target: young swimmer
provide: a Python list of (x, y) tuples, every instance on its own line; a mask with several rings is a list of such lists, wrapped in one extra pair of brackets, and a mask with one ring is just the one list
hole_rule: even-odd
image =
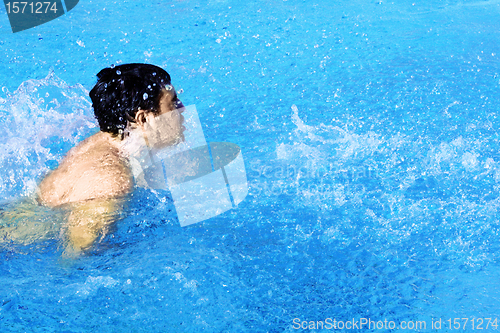
[(183, 106), (172, 86), (169, 74), (157, 66), (145, 64), (127, 64), (104, 69), (97, 74), (98, 82), (89, 94), (93, 104), (94, 112), (101, 130), (85, 140), (69, 151), (58, 167), (41, 181), (38, 191), (38, 201), (49, 208), (68, 204), (72, 207), (67, 223), (68, 246), (65, 251), (66, 255), (76, 254), (90, 247), (100, 234), (105, 234), (107, 228), (114, 221), (113, 217), (119, 209), (121, 198), (132, 191), (134, 184), (130, 162), (130, 148), (146, 144), (146, 149), (159, 148), (176, 144), (183, 140), (182, 111)]

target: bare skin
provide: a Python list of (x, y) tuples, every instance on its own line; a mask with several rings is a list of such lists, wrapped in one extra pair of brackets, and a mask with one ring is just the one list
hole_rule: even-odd
[(109, 133), (100, 132), (86, 139), (70, 151), (60, 164), (58, 168), (48, 175), (40, 184), (39, 188), (40, 192), (39, 197), (40, 202), (50, 207), (54, 207), (69, 203), (79, 202), (91, 199), (107, 199), (126, 194), (132, 189), (133, 183), (131, 175), (126, 159), (119, 150), (120, 140), (112, 137)]
[[(126, 136), (123, 140), (105, 132), (99, 132), (85, 140), (69, 151), (58, 167), (42, 180), (39, 186), (38, 199), (42, 204), (51, 207), (55, 207), (70, 203), (72, 208), (67, 224), (68, 246), (65, 251), (66, 255), (71, 256), (77, 254), (91, 246), (99, 235), (105, 233), (107, 228), (113, 221), (113, 215), (119, 209), (120, 203), (119, 198), (131, 192), (134, 185), (132, 173), (128, 161), (128, 153), (125, 147), (129, 140), (133, 140), (134, 135)], [(129, 133), (141, 134), (149, 149), (174, 144), (182, 135), (182, 123), (183, 119), (179, 112), (174, 113), (177, 97), (174, 90), (170, 91), (165, 90), (160, 100), (159, 113), (155, 114), (144, 110), (137, 110), (134, 123), (130, 123), (127, 129)]]
[(72, 204), (72, 210), (68, 219), (68, 233), (69, 243), (65, 254), (77, 253), (91, 246), (97, 237), (112, 221), (112, 216), (118, 206), (115, 198), (126, 195), (133, 189), (133, 179), (126, 159), (120, 151), (120, 140), (112, 137), (109, 133), (100, 132), (88, 138), (71, 150), (61, 163), (58, 168), (51, 173), (39, 184), (39, 202), (50, 207), (55, 207), (66, 204)]

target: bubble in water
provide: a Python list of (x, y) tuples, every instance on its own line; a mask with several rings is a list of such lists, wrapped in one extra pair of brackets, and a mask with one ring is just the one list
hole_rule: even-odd
[(121, 75), (121, 71), (119, 70), (117, 70), (116, 73), (117, 75)]
[(148, 94), (146, 93), (143, 94), (143, 98), (144, 100), (148, 99)]
[(110, 68), (111, 66), (112, 70), (115, 66), (115, 64), (111, 64)]
[(156, 72), (153, 72), (152, 75), (155, 76), (156, 76)]
[(170, 91), (171, 90), (173, 89), (172, 85), (167, 85), (166, 84), (165, 89)]

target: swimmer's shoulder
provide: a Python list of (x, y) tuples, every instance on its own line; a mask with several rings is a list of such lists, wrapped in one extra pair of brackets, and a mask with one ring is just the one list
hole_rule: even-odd
[(39, 184), (39, 200), (46, 205), (53, 207), (68, 203), (77, 202), (93, 199), (105, 199), (124, 195), (131, 191), (133, 184), (131, 172), (126, 159), (122, 157), (118, 148), (110, 143), (103, 133), (99, 132), (81, 143), (70, 151), (62, 161), (58, 168), (51, 173)]

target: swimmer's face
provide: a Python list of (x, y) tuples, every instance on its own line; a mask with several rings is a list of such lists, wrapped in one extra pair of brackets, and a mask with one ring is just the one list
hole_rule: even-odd
[(182, 103), (177, 97), (175, 89), (171, 86), (168, 86), (163, 92), (159, 102), (159, 112), (155, 114), (152, 112), (144, 112), (144, 122), (141, 126), (149, 147), (157, 149), (178, 144), (184, 140), (184, 136), (183, 134), (185, 127), (183, 126), (184, 118), (182, 114), (184, 107)]

